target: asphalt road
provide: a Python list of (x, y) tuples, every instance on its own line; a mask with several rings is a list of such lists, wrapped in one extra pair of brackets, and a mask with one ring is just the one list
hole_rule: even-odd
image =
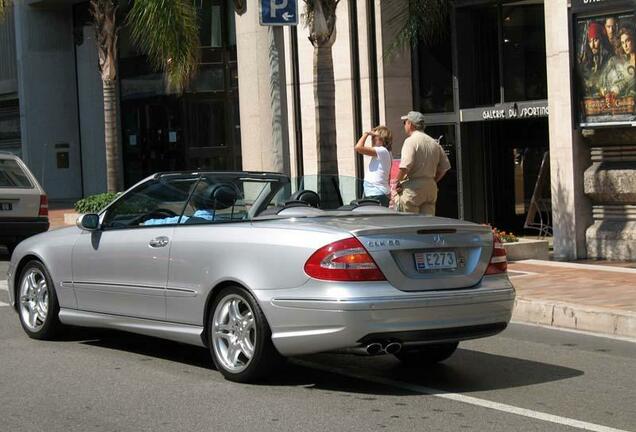
[[(55, 343), (31, 340), (22, 331), (16, 313), (7, 306), (6, 284), (0, 284), (0, 431), (28, 431), (290, 431), (520, 431), (625, 430), (636, 431), (636, 343), (514, 324), (497, 337), (462, 343), (456, 354), (444, 364), (426, 369), (407, 369), (391, 356), (365, 357), (328, 354), (291, 359), (278, 375), (259, 385), (243, 385), (227, 382), (212, 367), (207, 350), (156, 339), (103, 330), (76, 329)], [(7, 264), (0, 259), (0, 281), (4, 280)]]

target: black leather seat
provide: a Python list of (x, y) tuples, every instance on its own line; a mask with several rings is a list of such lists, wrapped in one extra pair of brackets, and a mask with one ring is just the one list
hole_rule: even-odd
[[(217, 184), (207, 187), (202, 193), (196, 193), (193, 195), (191, 200), (194, 207), (200, 210), (211, 210), (215, 212), (219, 210), (223, 210), (234, 206), (238, 198), (239, 193), (234, 185), (230, 184)], [(184, 224), (192, 224), (207, 223), (211, 221), (198, 217), (190, 217)]]
[(320, 199), (319, 195), (315, 192), (310, 190), (299, 190), (290, 196), (290, 198), (285, 204), (286, 208), (288, 203), (299, 202), (303, 202), (312, 207), (316, 208), (320, 208)]

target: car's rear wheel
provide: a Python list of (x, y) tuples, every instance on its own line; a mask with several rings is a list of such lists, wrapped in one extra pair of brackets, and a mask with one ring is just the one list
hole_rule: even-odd
[(239, 382), (247, 382), (254, 381), (271, 373), (282, 360), (271, 341), (271, 331), (265, 317), (257, 303), (250, 293), (239, 287), (228, 287), (221, 291), (212, 305), (208, 326), (208, 330), (210, 350), (216, 367), (228, 380)]
[(441, 343), (425, 345), (416, 349), (400, 351), (394, 355), (407, 366), (420, 366), (429, 365), (444, 361), (454, 354), (458, 346), (459, 342), (453, 342), (449, 343)]
[(36, 260), (28, 262), (23, 269), (19, 280), (17, 300), (20, 320), (22, 327), (29, 337), (36, 339), (52, 339), (62, 328), (62, 324), (58, 321), (59, 305), (52, 281), (44, 265)]

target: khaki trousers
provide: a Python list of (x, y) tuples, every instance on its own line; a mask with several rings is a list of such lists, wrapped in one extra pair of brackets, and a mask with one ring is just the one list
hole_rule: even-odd
[(438, 191), (438, 187), (434, 179), (425, 178), (419, 179), (412, 179), (403, 183), (403, 190), (397, 199), (397, 210), (404, 212), (416, 213), (424, 215), (434, 216)]

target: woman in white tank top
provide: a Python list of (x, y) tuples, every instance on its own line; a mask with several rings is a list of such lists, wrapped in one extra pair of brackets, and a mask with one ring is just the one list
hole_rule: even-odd
[[(355, 152), (372, 157), (366, 170), (365, 168), (364, 183), (364, 194), (365, 198), (374, 199), (378, 200), (383, 206), (388, 207), (390, 192), (389, 179), (392, 161), (391, 149), (392, 141), (392, 133), (386, 126), (377, 126), (369, 132), (365, 132), (360, 138), (355, 146)], [(365, 146), (368, 137), (372, 137), (371, 146)]]

